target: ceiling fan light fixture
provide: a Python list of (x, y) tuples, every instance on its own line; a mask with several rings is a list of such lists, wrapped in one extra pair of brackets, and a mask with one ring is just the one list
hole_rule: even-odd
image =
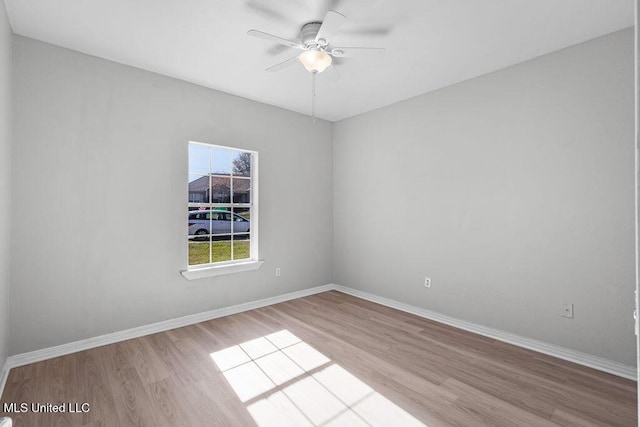
[(330, 55), (323, 51), (315, 49), (311, 49), (304, 52), (299, 56), (299, 60), (308, 71), (314, 73), (321, 73), (332, 63), (332, 59)]

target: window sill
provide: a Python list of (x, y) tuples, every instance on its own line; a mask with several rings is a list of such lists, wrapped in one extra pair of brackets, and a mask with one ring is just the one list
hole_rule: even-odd
[(251, 261), (233, 264), (191, 269), (181, 271), (181, 273), (187, 280), (191, 280), (222, 275), (236, 273), (246, 271), (256, 270), (260, 268), (264, 262), (263, 260), (258, 260), (256, 261)]

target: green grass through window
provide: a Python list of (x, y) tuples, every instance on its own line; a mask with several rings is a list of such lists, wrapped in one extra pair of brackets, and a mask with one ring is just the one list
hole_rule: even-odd
[[(209, 263), (209, 252), (210, 246), (212, 251), (212, 262), (231, 261), (231, 241), (214, 241), (210, 243), (208, 242), (189, 242), (189, 265), (196, 265)], [(250, 257), (250, 240), (233, 241), (234, 255), (234, 260), (247, 259)]]

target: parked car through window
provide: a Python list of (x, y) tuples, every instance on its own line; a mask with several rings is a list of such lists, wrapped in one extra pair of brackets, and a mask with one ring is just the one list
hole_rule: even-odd
[[(234, 213), (213, 210), (190, 211), (188, 224), (189, 228), (189, 234), (194, 240), (210, 234), (219, 234), (246, 233), (250, 232), (250, 221), (242, 216)], [(230, 220), (233, 216), (233, 222)]]

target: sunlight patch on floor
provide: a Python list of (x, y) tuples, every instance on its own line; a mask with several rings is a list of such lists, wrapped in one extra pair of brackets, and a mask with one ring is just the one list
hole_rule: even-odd
[(284, 330), (212, 353), (211, 357), (241, 401), (247, 405), (247, 410), (259, 426), (422, 426), (425, 425), (340, 366), (288, 331)]

